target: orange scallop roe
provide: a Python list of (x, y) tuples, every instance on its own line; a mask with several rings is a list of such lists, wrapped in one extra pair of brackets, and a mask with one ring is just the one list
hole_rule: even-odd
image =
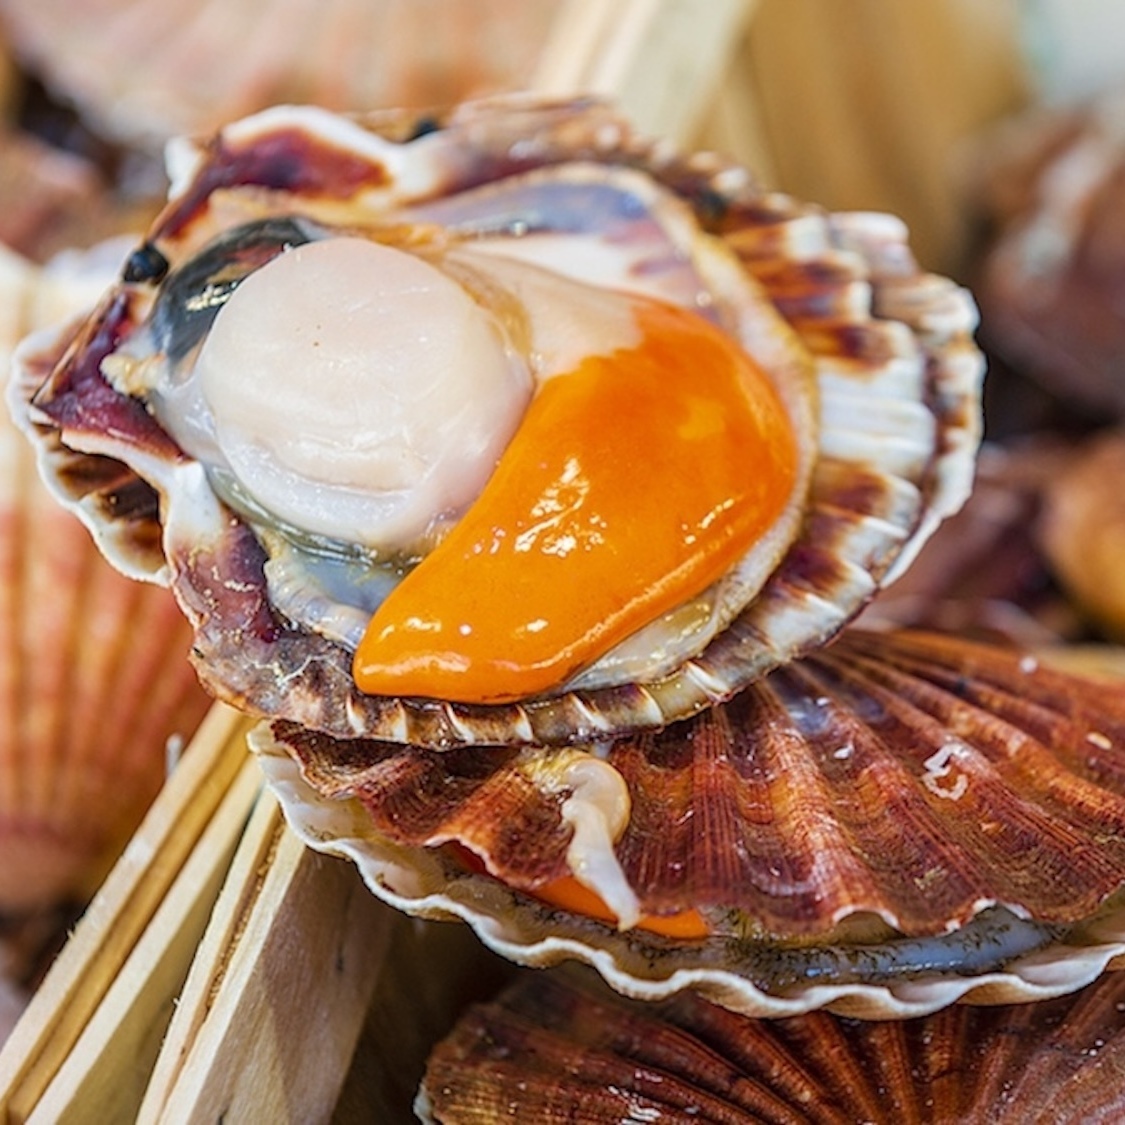
[(545, 380), (481, 495), (441, 543), (412, 570), (376, 611), (356, 652), (353, 671), (359, 690), (372, 694), (427, 697), (470, 703), (494, 703), (519, 699), (557, 687), (634, 631), (704, 590), (738, 561), (781, 515), (797, 477), (797, 446), (788, 415), (766, 375), (732, 338), (691, 311), (649, 302), (638, 304), (639, 345), (585, 358), (574, 371)]
[[(562, 876), (527, 892), (542, 902), (577, 915), (612, 924), (617, 924), (617, 918), (598, 894), (581, 883), (574, 876)], [(666, 915), (642, 915), (634, 927), (680, 940), (699, 940), (709, 936), (711, 929), (697, 909), (691, 908)], [(465, 845), (454, 842), (446, 846), (464, 867), (478, 874), (487, 875), (488, 871), (484, 860)]]
[[(580, 883), (573, 876), (566, 876), (539, 887), (533, 893), (535, 897), (548, 904), (578, 915), (612, 923), (618, 921), (598, 894)], [(710, 928), (700, 913), (693, 908), (667, 915), (642, 915), (635, 927), (680, 940), (694, 940), (706, 938), (710, 933)]]

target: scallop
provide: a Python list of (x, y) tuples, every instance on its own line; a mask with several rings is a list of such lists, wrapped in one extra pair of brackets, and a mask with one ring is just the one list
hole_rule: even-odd
[(914, 631), (869, 632), (852, 626), (824, 649), (770, 673), (727, 703), (664, 729), (582, 749), (472, 748), (435, 752), (398, 744), (332, 739), (281, 721), (258, 727), (251, 741), (295, 828), (312, 846), (352, 858), (375, 893), (412, 914), (466, 919), (491, 948), (520, 963), (543, 965), (574, 958), (591, 963), (622, 993), (653, 1000), (689, 986), (724, 1005), (753, 1016), (788, 1016), (825, 1006), (849, 1015), (906, 1018), (967, 997), (983, 1002), (1041, 999), (1080, 988), (1125, 952), (1121, 890), (1125, 865), (1125, 708), (1107, 684), (1051, 670), (1027, 653)]
[(865, 1121), (878, 1125), (964, 1121), (1005, 1123), (1029, 1120), (1068, 1123), (1117, 1120), (1125, 1110), (1121, 1084), (1125, 975), (1113, 973), (1078, 995), (1038, 1004), (1008, 1007), (956, 1007), (920, 1020), (866, 1023), (818, 1012), (784, 1021), (759, 1021), (732, 1014), (688, 992), (657, 1006), (626, 1002), (575, 973), (523, 974), (492, 1002), (473, 1006), (432, 1053), (414, 1109), (421, 1120), (452, 1125), (567, 1114), (586, 1122), (663, 1121), (834, 1123)]
[[(900, 223), (884, 215), (828, 215), (757, 188), (745, 172), (710, 157), (679, 157), (639, 138), (604, 104), (511, 98), (466, 104), (437, 119), (394, 113), (350, 119), (307, 108), (278, 108), (229, 126), (207, 144), (175, 151), (171, 200), (91, 319), (21, 350), (12, 397), (54, 478), (124, 572), (172, 584), (195, 632), (194, 659), (208, 688), (237, 707), (340, 737), (380, 738), (420, 745), (564, 745), (662, 726), (705, 709), (831, 637), (901, 570), (968, 490), (979, 429), (980, 358), (970, 339), (976, 315), (965, 292), (915, 266)], [(426, 293), (412, 307), (448, 298), (457, 314), (411, 320), (409, 293)], [(411, 278), (385, 285), (375, 328), (371, 275)], [(354, 316), (325, 286), (356, 292)], [(370, 371), (373, 334), (387, 342)]]
[[(1019, 997), (1077, 987), (1113, 957), (1114, 940), (1083, 928), (1116, 894), (1119, 800), (1113, 782), (1118, 723), (1075, 684), (1036, 675), (1002, 655), (844, 630), (967, 496), (978, 443), (981, 367), (972, 300), (957, 285), (918, 269), (898, 220), (873, 214), (832, 215), (758, 187), (746, 172), (709, 155), (681, 156), (640, 137), (605, 103), (509, 97), (420, 118), (405, 112), (355, 117), (281, 106), (172, 151), (170, 200), (90, 319), (22, 346), (9, 396), (55, 489), (127, 575), (171, 585), (193, 629), (195, 667), (214, 695), (262, 718), (252, 743), (294, 826), (311, 845), (353, 857), (378, 895), (410, 913), (465, 918), (492, 947), (517, 961), (589, 960), (622, 992), (656, 997), (690, 984), (740, 1010), (783, 1015), (828, 1004), (879, 1014), (925, 1011), (970, 992)], [(1040, 839), (1053, 876), (1040, 886), (1021, 872), (1016, 850)], [(1047, 779), (1013, 762), (994, 732), (1004, 723)], [(1043, 714), (1011, 705), (1031, 689), (1044, 695)], [(972, 701), (949, 689), (948, 678), (982, 684)], [(1068, 711), (1072, 691), (1090, 711), (1089, 726)], [(1104, 765), (1071, 782), (1083, 753)]]

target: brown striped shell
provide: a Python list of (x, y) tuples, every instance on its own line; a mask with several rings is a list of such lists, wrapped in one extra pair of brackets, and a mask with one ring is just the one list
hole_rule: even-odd
[(76, 6), (54, 0), (32, 5), (16, 0), (2, 0), (0, 15), (9, 49), (65, 103), (75, 106), (102, 136), (157, 152), (171, 136), (209, 132), (224, 122), (280, 102), (306, 102), (344, 111), (395, 105), (428, 106), (524, 85), (551, 26), (558, 0), (523, 3), (518, 0), (478, 0), (469, 6), (454, 0), (228, 0), (219, 9), (179, 3), (175, 0), (101, 0)]
[(660, 1005), (641, 1005), (612, 995), (576, 973), (523, 974), (494, 1001), (471, 1008), (432, 1053), (414, 1110), (422, 1120), (447, 1125), (480, 1125), (502, 1119), (537, 1120), (708, 1122), (785, 1125), (887, 1125), (973, 1122), (1068, 1125), (1120, 1120), (1125, 1113), (1125, 973), (1112, 973), (1079, 994), (1033, 1005), (994, 1007), (957, 1006), (918, 1020), (865, 1023), (820, 1012), (781, 1021), (758, 1021), (725, 1011), (687, 991)]
[[(567, 744), (665, 725), (722, 701), (773, 668), (827, 641), (906, 565), (939, 521), (958, 507), (968, 490), (979, 431), (980, 358), (971, 341), (975, 310), (962, 290), (917, 268), (897, 219), (873, 215), (831, 215), (756, 188), (745, 172), (708, 157), (685, 158), (633, 136), (620, 118), (599, 102), (552, 103), (513, 98), (466, 104), (436, 119), (395, 112), (349, 120), (315, 110), (277, 109), (228, 127), (206, 145), (176, 156), (174, 194), (123, 278), (81, 330), (24, 348), (14, 397), (58, 490), (87, 519), (105, 550), (128, 574), (171, 582), (195, 630), (194, 656), (202, 678), (217, 696), (239, 707), (342, 738), (367, 737), (428, 746)], [(146, 412), (144, 401), (108, 386), (101, 362), (135, 334), (162, 280), (148, 271), (155, 248), (174, 274), (232, 224), (253, 217), (300, 214), (322, 224), (444, 220), (447, 232), (518, 239), (525, 226), (504, 209), (593, 164), (612, 189), (641, 173), (677, 215), (685, 205), (702, 238), (719, 238), (750, 279), (756, 296), (741, 308), (766, 367), (796, 413), (816, 416), (803, 521), (787, 552), (761, 588), (701, 651), (646, 681), (559, 690), (509, 704), (486, 705), (362, 695), (351, 680), (352, 650), (274, 610), (264, 576), (268, 544), (210, 492), (198, 469)]]
[[(167, 776), (170, 749), (187, 742), (210, 703), (187, 660), (191, 635), (169, 591), (127, 580), (108, 565), (79, 521), (55, 503), (37, 475), (32, 449), (0, 409), (0, 858), (0, 913), (11, 915), (88, 899), (140, 821)], [(23, 334), (86, 309), (117, 268), (117, 255), (100, 263), (101, 251), (72, 256), (43, 270), (7, 251), (0, 251), (0, 353), (6, 360)]]
[[(853, 627), (828, 647), (763, 677), (729, 702), (664, 730), (582, 750), (479, 748), (441, 752), (361, 740), (337, 741), (280, 721), (251, 739), (294, 827), (314, 846), (353, 858), (374, 892), (411, 913), (465, 918), (492, 948), (517, 961), (541, 965), (572, 957), (589, 961), (620, 991), (648, 999), (690, 985), (725, 1005), (755, 1015), (789, 1015), (827, 1005), (843, 1013), (884, 1016), (919, 1015), (965, 996), (990, 1002), (1042, 998), (1081, 987), (1125, 951), (1125, 919), (1120, 906), (1125, 847), (1125, 702), (1104, 684), (1053, 671), (1017, 652), (924, 633), (868, 633)], [(553, 907), (538, 896), (567, 874), (585, 878), (615, 904), (620, 927)], [(709, 925), (709, 936), (675, 940), (647, 931), (644, 920), (696, 909)], [(625, 825), (590, 834), (613, 778), (629, 792)], [(618, 874), (635, 898), (620, 893)]]

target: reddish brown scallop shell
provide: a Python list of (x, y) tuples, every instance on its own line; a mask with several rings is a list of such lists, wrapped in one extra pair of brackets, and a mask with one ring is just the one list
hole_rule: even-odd
[(415, 1109), (422, 1120), (447, 1125), (480, 1125), (502, 1119), (542, 1120), (552, 1116), (591, 1123), (629, 1121), (754, 1123), (780, 1125), (888, 1125), (968, 1122), (1019, 1125), (1029, 1121), (1065, 1125), (1118, 1121), (1125, 1115), (1125, 974), (1113, 973), (1078, 994), (1038, 1004), (1007, 1007), (956, 1006), (922, 1019), (868, 1024), (819, 1012), (782, 1021), (757, 1021), (723, 1010), (688, 992), (656, 1006), (625, 1001), (576, 973), (523, 974), (493, 1002), (472, 1007), (432, 1053)]
[[(690, 984), (727, 1005), (758, 1015), (790, 1014), (826, 1004), (867, 1015), (918, 1014), (966, 994), (1002, 999), (1034, 998), (1080, 987), (1124, 949), (1121, 908), (1109, 909), (1125, 877), (1125, 702), (1104, 684), (1046, 670), (1031, 656), (935, 635), (851, 630), (828, 648), (763, 678), (730, 702), (654, 735), (631, 737), (585, 755), (589, 768), (620, 775), (631, 799), (631, 812), (612, 849), (643, 917), (698, 910), (711, 925), (710, 937), (678, 941), (579, 917), (538, 901), (536, 893), (561, 876), (580, 873), (597, 848), (571, 850), (578, 834), (567, 807), (578, 791), (566, 781), (577, 751), (470, 749), (440, 753), (359, 739), (341, 743), (281, 722), (258, 732), (253, 742), (294, 826), (315, 846), (354, 858), (374, 892), (410, 912), (464, 917), (497, 951), (535, 965), (574, 956), (591, 962), (620, 990), (649, 998)], [(444, 845), (452, 842), (476, 853), (487, 873)]]

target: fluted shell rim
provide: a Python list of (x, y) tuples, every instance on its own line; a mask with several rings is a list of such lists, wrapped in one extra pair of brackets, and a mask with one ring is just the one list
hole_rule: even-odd
[[(676, 951), (644, 938), (625, 959), (591, 943), (584, 923), (561, 923), (559, 913), (494, 884), (462, 879), (454, 892), (426, 892), (419, 886), (418, 869), (428, 867), (433, 857), (406, 854), (408, 849), (372, 844), (371, 837), (338, 835), (339, 810), (304, 784), (298, 766), (283, 752), (255, 749), (271, 789), (280, 800), (290, 827), (310, 848), (354, 862), (369, 889), (392, 907), (422, 918), (466, 922), (489, 949), (516, 964), (542, 968), (573, 960), (592, 966), (619, 994), (655, 1002), (688, 988), (730, 1010), (756, 1018), (784, 1018), (821, 1010), (864, 1019), (905, 1019), (928, 1015), (954, 1003), (1011, 1004), (1048, 1000), (1080, 989), (1125, 959), (1125, 905), (1118, 906), (1084, 926), (1075, 927), (1066, 938), (1012, 959), (1003, 969), (972, 976), (922, 974), (913, 979), (884, 983), (822, 983), (790, 986), (776, 993), (719, 964), (702, 967), (677, 963)], [(400, 890), (391, 887), (401, 877)]]

